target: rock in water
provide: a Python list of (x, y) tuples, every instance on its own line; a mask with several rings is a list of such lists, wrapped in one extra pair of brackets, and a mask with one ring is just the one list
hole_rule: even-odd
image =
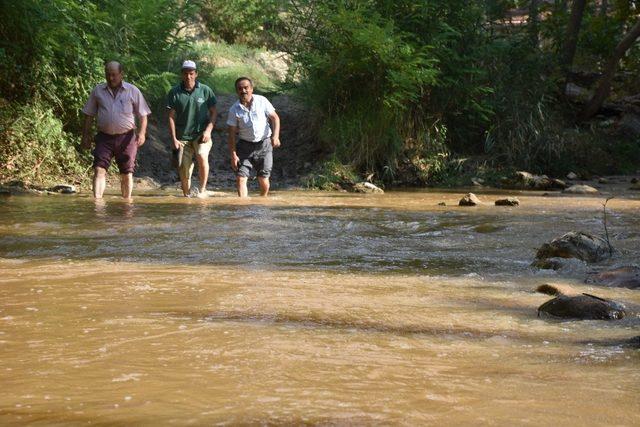
[(585, 281), (588, 283), (592, 283), (598, 285), (636, 289), (640, 288), (640, 267), (634, 266), (626, 266), (624, 267), (616, 268), (597, 273), (591, 273), (589, 277)]
[(538, 309), (538, 316), (542, 313), (557, 317), (584, 320), (611, 320), (622, 319), (625, 315), (625, 308), (622, 304), (585, 293), (573, 296), (564, 294), (554, 287), (546, 284), (537, 288), (538, 292), (557, 296), (543, 304)]
[(76, 187), (74, 185), (58, 184), (48, 189), (48, 191), (56, 193), (68, 194), (72, 194), (77, 193)]
[(357, 193), (374, 193), (383, 194), (384, 190), (369, 182), (359, 182), (361, 183), (356, 183), (353, 188), (353, 191)]
[(574, 194), (595, 194), (599, 193), (599, 191), (593, 187), (586, 185), (574, 185), (564, 190), (565, 193)]
[(566, 178), (570, 180), (574, 180), (578, 179), (578, 175), (573, 172), (569, 172), (566, 176)]
[(475, 206), (482, 203), (478, 197), (473, 193), (469, 193), (463, 197), (459, 202), (459, 206)]
[(556, 257), (563, 258), (576, 258), (588, 262), (598, 262), (611, 256), (609, 245), (604, 239), (581, 232), (569, 232), (562, 236), (542, 245), (538, 250), (536, 256), (537, 259), (543, 259)]
[(495, 203), (496, 206), (519, 206), (520, 203), (518, 198), (514, 197), (508, 197), (508, 198), (496, 200)]

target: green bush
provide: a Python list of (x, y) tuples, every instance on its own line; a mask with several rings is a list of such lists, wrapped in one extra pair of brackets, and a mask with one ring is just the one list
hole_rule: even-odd
[(87, 179), (87, 172), (91, 166), (90, 160), (79, 155), (76, 149), (79, 140), (63, 130), (62, 122), (54, 114), (52, 109), (36, 102), (15, 109), (7, 108), (2, 110), (0, 117), (0, 152), (0, 182), (12, 180), (18, 180), (35, 184), (50, 184), (56, 182), (69, 180), (78, 183)]

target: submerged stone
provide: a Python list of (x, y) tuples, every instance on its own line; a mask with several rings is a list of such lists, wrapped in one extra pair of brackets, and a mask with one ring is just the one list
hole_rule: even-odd
[(74, 185), (62, 184), (58, 184), (48, 189), (48, 191), (55, 193), (68, 194), (72, 194), (77, 193), (77, 189)]
[(469, 193), (463, 197), (459, 202), (459, 206), (475, 206), (482, 203), (478, 197), (473, 193)]
[(519, 206), (520, 203), (518, 198), (516, 197), (508, 197), (508, 198), (496, 200), (495, 203), (496, 206)]
[(557, 288), (553, 286), (544, 284), (537, 288), (537, 291), (549, 295), (556, 295), (556, 297), (544, 303), (538, 309), (538, 317), (542, 313), (556, 317), (583, 320), (612, 320), (621, 319), (626, 315), (624, 305), (616, 302), (585, 293), (578, 295), (565, 295)]
[(590, 273), (585, 282), (598, 285), (636, 289), (640, 288), (640, 267), (636, 266), (626, 266), (622, 267), (616, 268), (600, 272)]
[(561, 258), (576, 258), (588, 262), (598, 262), (611, 256), (612, 250), (604, 239), (599, 237), (580, 232), (569, 232), (562, 236), (542, 245), (538, 250), (536, 256), (537, 259), (543, 259), (556, 257)]
[(565, 193), (574, 194), (595, 194), (599, 193), (599, 191), (593, 187), (586, 185), (574, 185), (564, 190)]

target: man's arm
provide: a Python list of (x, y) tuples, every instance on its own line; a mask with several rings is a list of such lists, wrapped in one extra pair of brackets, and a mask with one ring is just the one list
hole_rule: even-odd
[(89, 115), (85, 114), (85, 119), (84, 119), (82, 135), (81, 146), (82, 149), (89, 149), (91, 146), (91, 140), (90, 133), (92, 124), (94, 117)]
[(236, 137), (237, 127), (228, 125), (228, 146), (231, 159), (231, 166), (234, 171), (237, 171), (238, 167), (239, 158), (236, 152)]
[(275, 149), (280, 146), (280, 141), (279, 137), (280, 129), (280, 120), (278, 114), (274, 111), (268, 115), (271, 122), (272, 132), (272, 145)]
[(138, 147), (142, 146), (145, 143), (146, 139), (146, 131), (147, 127), (148, 119), (147, 115), (143, 115), (139, 117), (139, 130), (137, 133), (137, 143)]
[(216, 120), (217, 116), (217, 110), (215, 105), (210, 107), (209, 108), (209, 118), (210, 116), (209, 122), (203, 133), (202, 142), (205, 143), (209, 142), (211, 139), (211, 133), (215, 125)]
[(179, 149), (181, 144), (179, 140), (176, 138), (175, 115), (175, 110), (171, 108), (168, 112), (168, 124), (170, 135), (172, 139), (172, 144), (174, 149), (178, 150)]

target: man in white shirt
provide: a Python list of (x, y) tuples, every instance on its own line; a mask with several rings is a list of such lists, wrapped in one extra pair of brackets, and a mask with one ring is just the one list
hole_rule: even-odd
[(253, 82), (247, 77), (241, 77), (236, 80), (235, 85), (239, 100), (235, 102), (229, 110), (227, 122), (228, 128), (228, 142), (231, 159), (231, 166), (236, 173), (237, 192), (240, 197), (248, 197), (247, 180), (255, 168), (258, 179), (261, 196), (268, 196), (270, 185), (269, 179), (273, 163), (272, 149), (280, 146), (279, 134), (280, 128), (280, 120), (272, 104), (263, 96), (253, 94)]

